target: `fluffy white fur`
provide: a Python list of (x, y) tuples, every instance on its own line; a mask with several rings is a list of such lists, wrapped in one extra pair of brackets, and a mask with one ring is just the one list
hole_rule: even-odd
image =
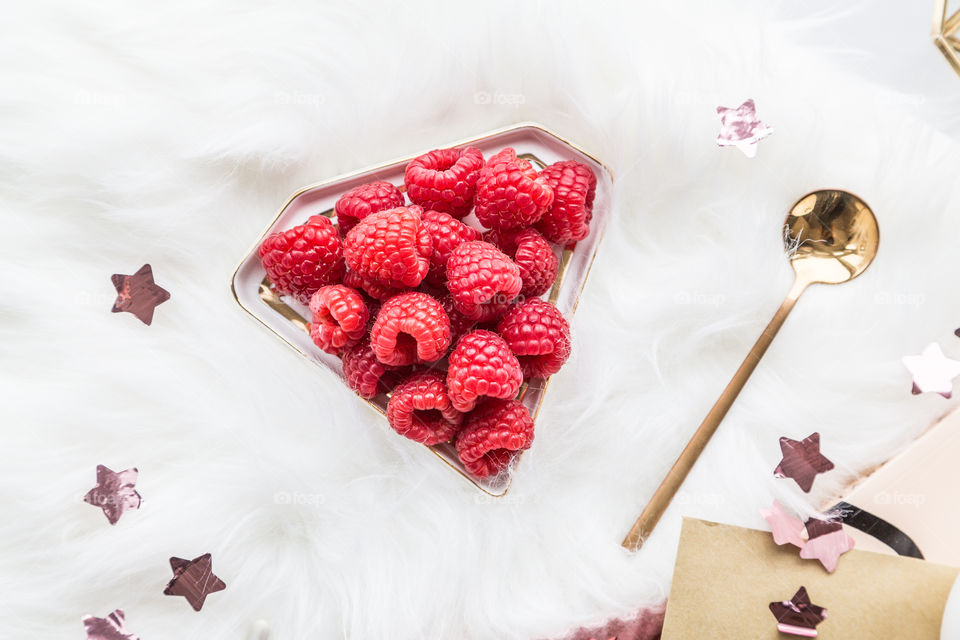
[[(661, 600), (668, 591), (681, 514), (761, 527), (758, 511), (775, 497), (799, 509), (817, 501), (901, 447), (952, 404), (938, 396), (913, 397), (900, 357), (936, 340), (960, 357), (956, 213), (960, 198), (956, 143), (897, 109), (896, 94), (836, 72), (788, 37), (821, 27), (818, 20), (786, 24), (767, 0), (734, 2), (492, 3), (471, 6), (289, 2), (279, 6), (210, 0), (133, 5), (116, 1), (20, 3), (5, 8), (0, 41), (0, 225), (4, 236), (0, 288), (4, 461), (0, 475), (0, 617), (9, 637), (80, 638), (80, 616), (125, 608), (129, 628), (145, 640), (168, 638), (522, 639), (547, 637)], [(287, 195), (298, 186), (520, 120), (537, 120), (585, 146), (615, 170), (615, 213), (575, 320), (575, 355), (551, 385), (536, 437), (506, 500), (488, 501), (428, 454), (398, 439), (352, 394), (242, 314), (226, 287), (232, 268)], [(792, 274), (779, 246), (785, 208), (806, 191), (830, 185), (854, 190), (875, 208), (883, 232), (879, 257), (865, 276), (846, 286), (808, 290), (647, 547), (630, 555), (618, 543), (785, 294)], [(804, 437), (816, 429), (838, 470), (818, 480), (812, 499), (773, 475), (780, 435)], [(131, 273), (146, 261), (172, 295), (148, 329), (128, 314), (111, 315), (111, 273)], [(116, 470), (137, 466), (143, 505), (111, 528), (99, 511), (81, 502), (100, 462)], [(227, 586), (195, 614), (181, 598), (162, 596), (170, 556), (193, 557), (208, 551)], [(761, 117), (776, 129), (754, 159), (715, 146), (717, 104), (733, 106), (755, 97)]]

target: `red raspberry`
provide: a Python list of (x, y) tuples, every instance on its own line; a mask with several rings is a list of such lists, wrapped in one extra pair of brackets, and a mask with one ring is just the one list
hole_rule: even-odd
[(542, 217), (553, 201), (553, 193), (551, 188), (527, 160), (518, 158), (513, 148), (506, 148), (489, 159), (481, 171), (477, 184), (475, 203), (475, 214), (484, 227), (496, 229), (517, 229), (530, 226)]
[(429, 234), (421, 219), (421, 209), (417, 206), (396, 208), (371, 214), (359, 222), (346, 235), (343, 245), (343, 251), (347, 266), (362, 277), (381, 284), (397, 288), (418, 286), (427, 273), (433, 248)]
[(559, 260), (554, 254), (551, 246), (537, 230), (529, 228), (521, 231), (500, 231), (492, 230), (484, 234), (484, 240), (497, 246), (518, 265), (523, 284), (519, 294), (525, 298), (538, 297), (550, 290), (558, 276)]
[(574, 161), (562, 161), (550, 165), (544, 169), (541, 175), (554, 190), (554, 203), (535, 226), (550, 241), (564, 246), (584, 239), (589, 233), (589, 224), (592, 218), (592, 210), (596, 187), (596, 177), (588, 167)]
[(337, 201), (334, 208), (342, 236), (360, 220), (373, 213), (405, 205), (404, 196), (397, 187), (388, 182), (376, 181), (352, 188), (341, 196)]
[(472, 208), (476, 182), (484, 162), (481, 151), (473, 147), (462, 149), (435, 150), (418, 157), (407, 165), (405, 173), (405, 183), (408, 196), (413, 203), (421, 205), (424, 210), (430, 209), (448, 214), (457, 219), (464, 217)]
[(407, 289), (394, 288), (366, 278), (348, 269), (344, 273), (343, 282), (345, 285), (354, 289), (362, 290), (371, 298), (375, 300), (384, 301), (396, 295), (405, 291)]
[(468, 471), (476, 477), (485, 477), (498, 474), (507, 468), (515, 452), (530, 448), (534, 435), (534, 422), (525, 406), (515, 400), (500, 400), (489, 402), (469, 416), (463, 428), (457, 436), (456, 447), (459, 457)]
[(342, 352), (342, 368), (347, 385), (363, 398), (371, 399), (381, 392), (386, 392), (388, 388), (382, 379), (393, 367), (384, 364), (379, 361), (373, 351), (369, 339), (365, 339)]
[(441, 305), (448, 316), (451, 326), (451, 345), (455, 345), (461, 337), (470, 331), (475, 326), (475, 321), (462, 313), (456, 309), (452, 296), (448, 294), (438, 298)]
[(404, 366), (417, 362), (431, 362), (439, 359), (444, 355), (450, 344), (450, 321), (439, 302), (429, 295), (419, 292), (410, 292), (397, 295), (384, 303), (371, 330), (370, 339), (374, 351), (381, 362), (395, 366)]
[(452, 406), (443, 378), (435, 372), (424, 372), (412, 375), (394, 389), (388, 404), (386, 414), (391, 427), (399, 434), (426, 445), (434, 445), (452, 440), (464, 416)]
[(291, 295), (305, 305), (314, 293), (322, 286), (339, 283), (344, 274), (344, 261), (342, 255), (341, 242), (330, 219), (323, 216), (313, 216), (305, 223), (288, 230), (272, 233), (264, 239), (259, 248), (258, 252), (269, 279), (280, 295)]
[(497, 330), (517, 357), (526, 377), (545, 378), (559, 371), (571, 353), (570, 327), (566, 320), (555, 306), (538, 298), (532, 298), (511, 308), (498, 323)]
[(522, 286), (519, 268), (503, 253), (492, 244), (481, 241), (470, 241), (462, 243), (453, 250), (447, 263), (447, 287), (452, 295), (457, 309), (466, 315), (481, 322), (488, 321), (501, 315), (513, 301)]
[(481, 396), (500, 398), (515, 398), (523, 379), (522, 370), (518, 361), (503, 338), (490, 331), (474, 330), (460, 339), (449, 357), (447, 382), (448, 390), (454, 407), (463, 413), (472, 410)]
[(477, 230), (464, 224), (448, 214), (431, 210), (425, 210), (422, 215), (422, 219), (431, 237), (433, 250), (430, 260), (430, 267), (425, 280), (436, 287), (443, 287), (446, 283), (446, 262), (453, 250), (463, 242), (481, 240), (481, 233)]
[(343, 285), (329, 285), (319, 289), (311, 298), (309, 307), (313, 315), (310, 325), (310, 335), (316, 345), (328, 353), (337, 354), (345, 347), (353, 345), (364, 337), (369, 316), (369, 312), (360, 293)]

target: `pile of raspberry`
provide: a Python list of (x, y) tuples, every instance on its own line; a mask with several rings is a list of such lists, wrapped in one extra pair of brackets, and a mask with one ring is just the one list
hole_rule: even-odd
[(366, 399), (388, 394), (387, 417), (395, 432), (426, 445), (453, 443), (465, 468), (476, 477), (496, 475), (507, 469), (515, 453), (531, 446), (535, 428), (528, 410), (516, 399), (524, 380), (547, 377), (559, 371), (571, 353), (570, 326), (556, 307), (542, 299), (558, 277), (558, 249), (574, 244), (588, 236), (597, 179), (587, 166), (573, 161), (558, 162), (538, 171), (509, 147), (485, 160), (480, 150), (470, 147), (431, 151), (411, 161), (405, 169), (404, 190), (383, 180), (360, 185), (341, 195), (334, 208), (335, 220), (318, 214), (295, 228), (270, 234), (258, 248), (262, 263), (276, 292), (310, 306), (310, 335), (317, 347), (340, 358), (347, 384)]

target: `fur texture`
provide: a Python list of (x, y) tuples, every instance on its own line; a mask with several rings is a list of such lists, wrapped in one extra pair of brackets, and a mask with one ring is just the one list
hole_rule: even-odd
[[(834, 71), (806, 49), (791, 43), (773, 4), (762, 0), (622, 3), (485, 3), (482, 8), (412, 3), (362, 8), (350, 2), (264, 4), (215, 0), (135, 5), (109, 0), (99, 3), (20, 3), (6, 7), (0, 34), (0, 223), (5, 238), (0, 285), (1, 413), (5, 456), (0, 478), (0, 617), (10, 637), (81, 638), (80, 616), (125, 608), (128, 628), (143, 638), (496, 639), (557, 636), (665, 599), (682, 514), (760, 527), (759, 510), (776, 498), (794, 507), (813, 504), (908, 442), (953, 403), (934, 395), (914, 397), (900, 357), (938, 339), (948, 356), (960, 356), (956, 212), (960, 199), (956, 143), (894, 107), (896, 94)], [(243, 316), (226, 287), (232, 268), (289, 193), (305, 184), (521, 120), (541, 121), (600, 156), (615, 171), (615, 212), (574, 322), (574, 354), (551, 384), (534, 443), (506, 499), (486, 500), (432, 457), (400, 440), (345, 388)], [(882, 237), (878, 261), (855, 283), (808, 290), (646, 548), (632, 555), (618, 545), (634, 518), (778, 305), (792, 277), (779, 243), (786, 208), (805, 192), (828, 185), (858, 192), (879, 215)], [(812, 499), (773, 475), (780, 435), (801, 438), (818, 429), (837, 470), (817, 480)], [(132, 273), (146, 261), (171, 295), (149, 329), (127, 314), (112, 315), (111, 273)], [(138, 466), (143, 506), (110, 528), (100, 512), (81, 501), (101, 463), (117, 470)], [(162, 596), (170, 555), (191, 558), (209, 551), (226, 587), (196, 613), (180, 599)], [(749, 96), (775, 130), (754, 159), (715, 146), (717, 105), (736, 106)]]

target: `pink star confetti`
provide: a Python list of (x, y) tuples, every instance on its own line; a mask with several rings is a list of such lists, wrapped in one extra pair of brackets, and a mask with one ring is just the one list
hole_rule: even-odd
[(736, 146), (749, 158), (756, 157), (758, 141), (773, 133), (773, 129), (757, 118), (755, 104), (752, 99), (748, 99), (743, 104), (736, 108), (730, 108), (719, 106), (716, 110), (721, 120), (721, 127), (717, 139), (717, 146)]
[(817, 559), (829, 573), (834, 573), (840, 556), (854, 548), (854, 541), (843, 529), (842, 524), (838, 521), (821, 520), (813, 518), (806, 522), (807, 533), (809, 538), (800, 551), (800, 558), (805, 559)]
[(827, 617), (827, 610), (822, 607), (812, 604), (805, 588), (802, 585), (790, 600), (770, 603), (769, 607), (778, 622), (777, 629), (782, 633), (804, 637), (817, 637), (816, 626)]
[(164, 591), (164, 595), (179, 595), (185, 597), (195, 611), (200, 611), (207, 596), (212, 593), (224, 590), (226, 586), (224, 582), (212, 572), (212, 557), (210, 552), (191, 560), (174, 557), (170, 558), (170, 564), (174, 574)]
[(98, 618), (91, 615), (85, 616), (82, 620), (87, 636), (87, 640), (139, 640), (138, 636), (128, 633), (125, 627), (125, 615), (123, 609), (116, 609), (105, 618)]
[(960, 362), (945, 357), (938, 343), (930, 343), (919, 356), (904, 356), (902, 362), (911, 374), (913, 379), (913, 386), (912, 393), (916, 394), (930, 392), (938, 393), (946, 398), (951, 398), (953, 386), (953, 379), (960, 375)]
[(126, 510), (139, 509), (141, 502), (141, 497), (134, 489), (138, 474), (138, 470), (133, 468), (117, 473), (102, 465), (98, 465), (96, 470), (97, 476), (97, 485), (88, 491), (83, 500), (87, 503), (102, 509), (111, 525), (115, 525)]
[(111, 279), (117, 292), (117, 297), (111, 311), (115, 313), (124, 311), (131, 313), (148, 326), (152, 323), (155, 308), (170, 298), (169, 292), (155, 284), (150, 264), (144, 264), (134, 275), (112, 274)]
[(780, 478), (788, 477), (794, 479), (803, 491), (809, 493), (812, 487), (815, 477), (819, 474), (834, 469), (834, 464), (820, 453), (820, 434), (816, 432), (799, 442), (785, 437), (780, 437), (780, 445), (783, 457), (774, 472), (775, 477)]
[(802, 536), (804, 525), (802, 521), (797, 518), (790, 516), (776, 499), (769, 510), (761, 510), (761, 514), (771, 528), (774, 540), (777, 545), (791, 544), (802, 549), (804, 543)]

